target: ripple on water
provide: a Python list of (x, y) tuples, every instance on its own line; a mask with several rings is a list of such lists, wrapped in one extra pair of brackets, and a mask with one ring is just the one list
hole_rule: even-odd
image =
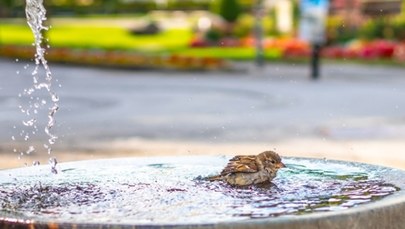
[[(342, 210), (380, 199), (397, 191), (398, 188), (382, 180), (375, 169), (364, 166), (355, 166), (338, 163), (296, 159), (285, 159), (288, 168), (280, 171), (276, 179), (271, 183), (255, 186), (235, 188), (220, 182), (208, 182), (198, 178), (218, 173), (226, 162), (224, 158), (214, 158), (223, 162), (210, 164), (206, 163), (169, 163), (133, 164), (129, 162), (122, 164), (89, 165), (65, 168), (57, 175), (44, 174), (39, 176), (34, 172), (27, 176), (14, 176), (0, 172), (0, 203), (1, 211), (23, 216), (38, 220), (52, 220), (58, 222), (93, 223), (129, 223), (133, 224), (192, 223), (210, 223), (256, 218), (266, 218), (287, 215), (298, 215), (319, 212)], [(44, 166), (36, 166), (28, 169), (40, 169)]]

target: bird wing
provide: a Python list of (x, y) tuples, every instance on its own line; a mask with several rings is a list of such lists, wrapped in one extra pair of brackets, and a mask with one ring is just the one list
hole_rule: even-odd
[(256, 163), (256, 156), (236, 156), (231, 159), (221, 173), (221, 175), (226, 175), (232, 173), (240, 172), (247, 173), (253, 173), (258, 171), (258, 167)]

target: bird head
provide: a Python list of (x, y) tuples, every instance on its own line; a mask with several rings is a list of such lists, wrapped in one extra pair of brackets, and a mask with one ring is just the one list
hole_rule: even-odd
[(286, 167), (284, 163), (282, 162), (281, 158), (276, 152), (272, 151), (267, 151), (260, 153), (258, 156), (259, 158), (262, 162), (265, 168), (269, 168), (272, 170), (277, 170)]

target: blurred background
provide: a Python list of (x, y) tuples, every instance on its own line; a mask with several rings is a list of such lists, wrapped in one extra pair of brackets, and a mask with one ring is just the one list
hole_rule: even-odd
[[(405, 168), (405, 156), (402, 152), (405, 146), (405, 104), (401, 84), (405, 82), (405, 1), (393, 0), (330, 0), (127, 0), (44, 0), (49, 30), (43, 32), (48, 49), (46, 56), (60, 85), (56, 90), (61, 98), (61, 108), (57, 115), (59, 142), (55, 146), (55, 155), (63, 161), (124, 156), (219, 154), (254, 154), (267, 149), (274, 149), (287, 156), (306, 156), (359, 161)], [(0, 0), (0, 28), (1, 102), (1, 154), (3, 163), (0, 168), (10, 168), (36, 160), (46, 161), (47, 154), (38, 149), (46, 137), (33, 133), (29, 142), (18, 136), (22, 127), (18, 125), (24, 117), (17, 108), (22, 101), (16, 97), (30, 81), (34, 55), (33, 36), (25, 20), (25, 0)], [(322, 60), (320, 83), (310, 80), (310, 65), (314, 44), (322, 47), (319, 54)], [(312, 30), (301, 31), (305, 24), (320, 20), (321, 40), (312, 39), (302, 33), (313, 34)], [(313, 18), (305, 13), (308, 4), (325, 10)], [(36, 152), (28, 152), (29, 145), (38, 145)]]
[[(300, 1), (296, 0), (122, 0), (113, 1), (103, 0), (46, 0), (45, 4), (48, 18), (46, 22), (52, 28), (45, 34), (52, 49), (48, 52), (48, 59), (52, 61), (96, 65), (101, 63), (136, 68), (179, 68), (194, 69), (211, 67), (216, 68), (224, 67), (223, 59), (238, 60), (251, 60), (256, 58), (256, 40), (260, 38), (263, 49), (263, 55), (266, 60), (293, 60), (297, 61), (307, 58), (311, 48), (306, 42), (299, 39), (299, 29), (301, 13)], [(403, 42), (405, 38), (405, 23), (404, 2), (399, 0), (361, 0), (349, 1), (341, 0), (323, 1), (315, 0), (311, 2), (328, 2), (328, 15), (325, 20), (326, 32), (326, 47), (321, 55), (329, 59), (351, 59), (355, 61), (375, 61), (403, 64), (405, 48)], [(1, 56), (31, 58), (32, 35), (25, 21), (25, 0), (0, 0), (0, 13), (1, 21), (0, 34)], [(261, 30), (262, 35), (256, 33), (258, 26)]]

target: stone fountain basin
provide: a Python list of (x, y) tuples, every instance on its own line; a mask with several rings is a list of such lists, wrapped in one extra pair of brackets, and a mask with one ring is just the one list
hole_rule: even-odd
[(199, 178), (219, 173), (230, 157), (218, 156), (188, 156), (186, 157), (160, 157), (111, 159), (62, 163), (58, 165), (58, 174), (52, 174), (49, 166), (36, 166), (0, 171), (0, 228), (7, 228), (145, 228), (327, 228), (402, 228), (405, 224), (405, 171), (380, 166), (358, 163), (329, 160), (290, 157), (283, 159), (288, 168), (280, 171), (273, 183), (261, 187), (235, 188), (219, 182), (207, 182)]

